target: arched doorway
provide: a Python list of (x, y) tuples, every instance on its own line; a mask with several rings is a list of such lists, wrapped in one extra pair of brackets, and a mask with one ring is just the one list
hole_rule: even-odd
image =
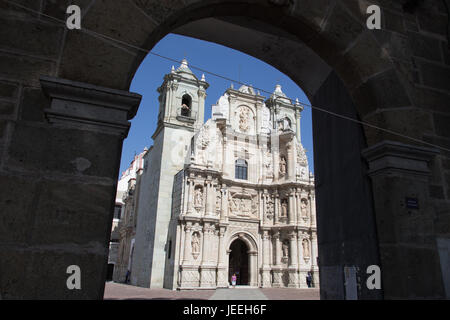
[(236, 285), (249, 285), (249, 255), (248, 253), (249, 249), (245, 243), (245, 242), (239, 239), (235, 239), (232, 243), (230, 247), (229, 262), (229, 269), (228, 276), (229, 280), (234, 273), (237, 277)]

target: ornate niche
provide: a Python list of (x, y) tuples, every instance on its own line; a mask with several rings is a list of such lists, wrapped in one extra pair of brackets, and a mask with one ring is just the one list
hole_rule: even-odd
[(296, 161), (297, 162), (296, 169), (296, 175), (300, 177), (302, 179), (307, 179), (308, 177), (308, 171), (307, 167), (308, 165), (306, 153), (304, 148), (299, 144), (297, 144), (297, 148)]
[(286, 158), (283, 154), (280, 158), (279, 167), (279, 173), (281, 177), (285, 176), (287, 172), (287, 163)]
[(304, 238), (302, 242), (303, 256), (304, 261), (307, 263), (309, 262), (310, 258), (310, 243), (308, 239)]
[(266, 209), (265, 213), (267, 220), (272, 221), (274, 216), (274, 202), (272, 198), (273, 197), (268, 197), (266, 201)]
[(246, 106), (241, 106), (235, 111), (236, 126), (240, 132), (249, 134), (252, 133), (253, 112), (252, 112), (250, 108)]
[(197, 231), (192, 234), (191, 246), (192, 248), (191, 252), (194, 259), (195, 260), (197, 259), (200, 253), (200, 235)]
[(203, 187), (199, 185), (198, 185), (194, 187), (193, 203), (194, 207), (197, 213), (201, 211), (203, 209), (204, 205), (204, 198)]
[(289, 260), (289, 249), (290, 244), (288, 240), (284, 240), (282, 243), (282, 259), (281, 259), (283, 263), (287, 264)]
[(305, 222), (306, 221), (309, 219), (308, 210), (308, 200), (306, 198), (302, 198), (301, 201), (301, 216)]
[(272, 153), (271, 153), (268, 151), (267, 150), (264, 154), (264, 160), (263, 160), (265, 171), (266, 178), (270, 178), (269, 179), (273, 178), (274, 172), (273, 173)]
[(207, 159), (206, 150), (208, 147), (210, 143), (210, 139), (208, 135), (209, 127), (205, 124), (200, 130), (200, 131), (197, 137), (196, 143), (196, 147), (197, 151), (196, 153), (198, 162), (202, 163), (200, 164), (205, 164)]
[(288, 218), (289, 211), (288, 206), (288, 200), (286, 199), (281, 199), (280, 211), (280, 215), (279, 218), (280, 222), (286, 222)]

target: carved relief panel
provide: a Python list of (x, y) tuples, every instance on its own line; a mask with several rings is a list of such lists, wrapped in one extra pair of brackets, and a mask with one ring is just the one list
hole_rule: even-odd
[(230, 193), (229, 204), (229, 214), (232, 216), (236, 216), (253, 218), (258, 216), (257, 196), (248, 194)]

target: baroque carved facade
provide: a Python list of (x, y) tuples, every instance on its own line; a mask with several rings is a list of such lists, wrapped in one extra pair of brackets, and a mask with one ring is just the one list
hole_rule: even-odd
[[(198, 80), (183, 61), (182, 65), (166, 77), (160, 89), (160, 121), (154, 137), (155, 143), (146, 156), (151, 166), (143, 172), (139, 208), (135, 255), (131, 283), (142, 286), (186, 289), (228, 287), (232, 273), (237, 274), (238, 284), (265, 287), (307, 287), (306, 276), (311, 272), (314, 284), (318, 287), (317, 247), (314, 182), (300, 138), (300, 116), (302, 109), (299, 103), (289, 101), (278, 85), (268, 100), (247, 85), (236, 90), (230, 87), (212, 108), (212, 117), (204, 124), (203, 113), (206, 83)], [(193, 110), (189, 119), (177, 116), (180, 108)], [(150, 182), (159, 175), (159, 185)], [(170, 190), (171, 200), (163, 190)], [(187, 94), (191, 96), (189, 101), (182, 97)], [(165, 133), (164, 139), (160, 138), (161, 132)], [(176, 80), (177, 88), (172, 85)]]

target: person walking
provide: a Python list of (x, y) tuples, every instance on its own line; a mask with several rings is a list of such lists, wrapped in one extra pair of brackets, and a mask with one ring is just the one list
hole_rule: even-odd
[(235, 287), (237, 278), (235, 273), (234, 272), (231, 278), (231, 280), (233, 288)]
[(312, 279), (311, 272), (308, 272), (307, 277), (306, 275), (306, 280), (308, 288), (311, 288)]

